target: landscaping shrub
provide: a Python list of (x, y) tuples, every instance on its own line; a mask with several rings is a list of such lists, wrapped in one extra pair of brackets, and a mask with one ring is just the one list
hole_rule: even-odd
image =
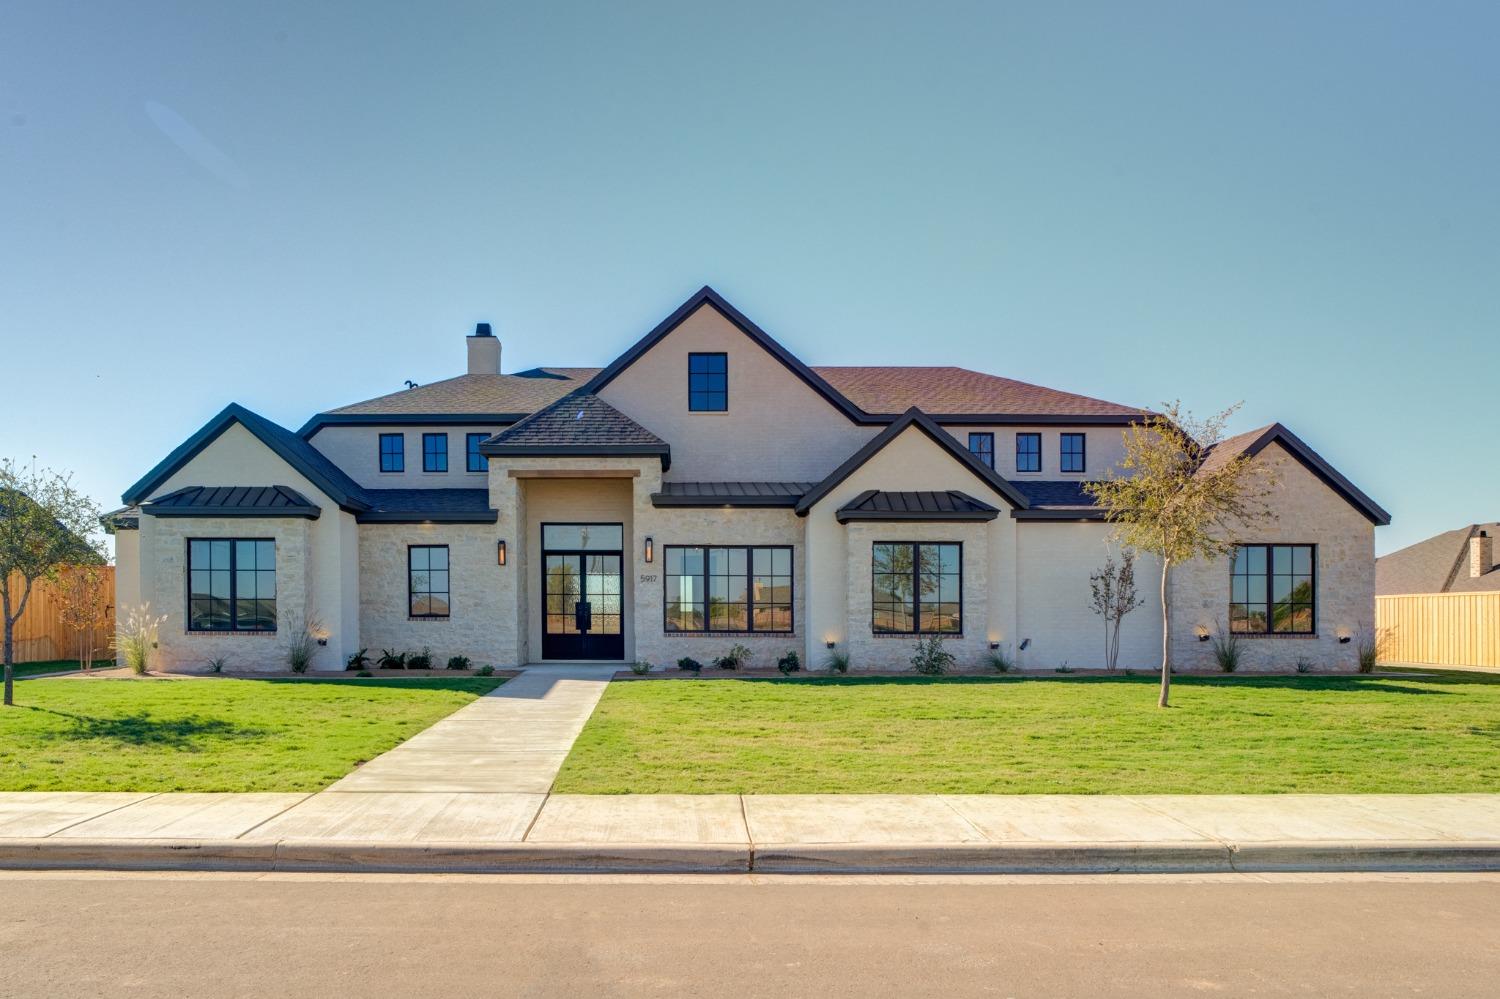
[(835, 648), (830, 650), (825, 658), (824, 665), (829, 672), (843, 674), (847, 673), (850, 665), (850, 656), (846, 651)]
[(778, 670), (784, 675), (789, 675), (792, 673), (800, 671), (801, 667), (799, 654), (794, 650), (789, 650), (786, 654), (778, 658), (777, 663)]
[(134, 674), (143, 676), (148, 670), (152, 651), (157, 648), (158, 627), (166, 620), (165, 616), (153, 617), (150, 613), (150, 604), (146, 603), (133, 608), (126, 616), (123, 626), (119, 629), (114, 642), (114, 646)]
[(424, 645), (421, 652), (409, 655), (406, 661), (407, 669), (427, 670), (432, 668), (432, 653), (430, 647)]
[(1296, 673), (1303, 674), (1311, 673), (1314, 667), (1312, 661), (1304, 656), (1299, 656), (1296, 661), (1295, 665)]
[(1242, 641), (1237, 633), (1231, 631), (1227, 632), (1219, 625), (1212, 640), (1212, 652), (1216, 663), (1223, 673), (1234, 673), (1240, 665), (1243, 652)]
[(495, 671), (493, 665), (486, 664), (477, 671), (477, 675), (483, 677), (488, 677), (493, 675)]
[(307, 672), (317, 648), (318, 635), (322, 630), (321, 623), (316, 616), (305, 617), (294, 612), (288, 616), (287, 661), (292, 671), (299, 674)]
[(677, 662), (677, 666), (679, 670), (697, 673), (703, 668), (700, 662), (690, 657), (682, 657)]
[(227, 661), (224, 656), (218, 656), (207, 659), (206, 664), (208, 672), (212, 674), (217, 674), (222, 673)]
[(456, 655), (449, 658), (447, 662), (447, 669), (452, 670), (466, 670), (472, 667), (470, 658), (464, 655)]
[(394, 669), (405, 669), (408, 653), (403, 651), (399, 652), (395, 650), (383, 649), (380, 656), (378, 663), (381, 668)]
[(928, 638), (919, 640), (915, 643), (913, 655), (910, 660), (917, 673), (925, 675), (940, 675), (952, 668), (956, 657), (945, 649), (942, 635), (933, 635)]
[(749, 661), (752, 656), (751, 650), (742, 644), (736, 642), (725, 655), (714, 659), (714, 665), (720, 669), (729, 670), (736, 670)]
[(1067, 662), (1065, 662), (1056, 668), (1055, 672), (1062, 674), (1070, 674), (1074, 672), (1074, 668), (1070, 666)]
[(651, 663), (647, 661), (639, 659), (631, 663), (630, 668), (635, 675), (645, 675), (650, 673), (653, 667)]
[(367, 654), (368, 649), (362, 648), (355, 653), (349, 656), (346, 662), (346, 670), (363, 670), (372, 662)]
[(986, 655), (985, 660), (991, 669), (998, 673), (1007, 673), (1015, 669), (1015, 664), (1007, 648), (1003, 647), (990, 650)]
[(1372, 673), (1375, 669), (1379, 656), (1379, 642), (1376, 634), (1372, 631), (1362, 629), (1360, 635), (1357, 648), (1358, 664), (1358, 672), (1363, 673)]

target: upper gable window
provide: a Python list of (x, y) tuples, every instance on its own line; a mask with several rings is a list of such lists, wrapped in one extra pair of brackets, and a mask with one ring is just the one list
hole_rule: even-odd
[(1016, 472), (1041, 472), (1041, 434), (1034, 432), (1016, 433)]
[(689, 353), (689, 410), (696, 412), (727, 412), (727, 353)]
[(1085, 471), (1086, 455), (1085, 433), (1062, 433), (1060, 439), (1060, 471), (1066, 473), (1081, 473)]
[(423, 470), (430, 473), (437, 472), (444, 473), (448, 471), (448, 435), (444, 433), (423, 433)]
[(970, 433), (968, 437), (968, 450), (985, 465), (990, 468), (994, 469), (994, 434), (987, 432), (982, 433)]
[(404, 471), (404, 435), (399, 433), (382, 434), (379, 437), (379, 463), (381, 472), (393, 472), (398, 473)]

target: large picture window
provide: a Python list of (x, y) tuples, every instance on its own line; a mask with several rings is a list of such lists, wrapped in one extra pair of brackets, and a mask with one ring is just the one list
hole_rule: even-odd
[(1232, 632), (1244, 634), (1314, 634), (1316, 626), (1316, 590), (1315, 548), (1311, 545), (1274, 545), (1257, 544), (1238, 546), (1231, 567), (1230, 626)]
[(793, 629), (793, 605), (792, 548), (786, 547), (665, 546), (665, 630), (671, 632), (790, 633)]
[(188, 547), (189, 631), (271, 632), (276, 630), (276, 558), (274, 541), (258, 539), (189, 539)]
[(424, 618), (447, 618), (450, 614), (449, 550), (447, 545), (426, 546), (414, 545), (409, 547), (409, 612), (411, 617)]
[(727, 353), (689, 353), (689, 410), (697, 412), (718, 412), (727, 411)]
[(873, 545), (872, 566), (872, 630), (878, 634), (962, 634), (962, 545), (957, 543), (878, 542)]
[(1041, 472), (1041, 433), (1029, 432), (1016, 433), (1016, 472)]

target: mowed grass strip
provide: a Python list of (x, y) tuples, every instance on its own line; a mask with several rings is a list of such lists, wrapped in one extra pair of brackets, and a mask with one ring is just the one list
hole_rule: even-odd
[(562, 767), (554, 791), (577, 793), (1069, 793), (1108, 794), (1500, 792), (1500, 676), (1451, 673), (1431, 676), (1371, 677), (1180, 678), (1174, 681), (1171, 710), (1155, 707), (1155, 677), (1005, 678), (873, 678), (622, 682), (611, 685)]
[(16, 706), (0, 709), (0, 791), (316, 791), (504, 682), (493, 678), (389, 680), (266, 679), (137, 680), (101, 679), (38, 679), (15, 685)]

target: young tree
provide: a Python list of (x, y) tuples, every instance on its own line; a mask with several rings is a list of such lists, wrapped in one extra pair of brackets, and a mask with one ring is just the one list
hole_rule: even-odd
[(13, 704), (13, 628), (25, 610), (36, 581), (55, 578), (62, 566), (80, 564), (97, 564), (103, 561), (103, 546), (99, 538), (98, 507), (72, 485), (71, 476), (45, 469), (26, 468), (9, 459), (0, 461), (0, 614), (3, 618), (3, 704)]
[(1121, 623), (1126, 615), (1143, 604), (1145, 599), (1139, 597), (1135, 582), (1135, 552), (1127, 547), (1122, 554), (1121, 562), (1117, 565), (1112, 557), (1107, 557), (1105, 565), (1090, 577), (1092, 593), (1092, 609), (1103, 618), (1105, 630), (1106, 667), (1111, 672), (1117, 668)]
[(109, 623), (110, 607), (105, 580), (105, 567), (101, 565), (85, 565), (70, 568), (59, 575), (56, 585), (60, 605), (59, 618), (75, 634), (79, 663), (85, 672), (91, 670), (97, 631)]
[(1223, 440), (1223, 429), (1239, 404), (1209, 418), (1196, 420), (1175, 401), (1158, 414), (1148, 414), (1124, 432), (1125, 456), (1119, 466), (1125, 474), (1084, 485), (1114, 525), (1114, 538), (1135, 549), (1161, 558), (1162, 657), (1159, 707), (1169, 705), (1171, 665), (1169, 579), (1174, 564), (1200, 559), (1218, 559), (1233, 551), (1236, 541), (1233, 533), (1266, 518), (1264, 499), (1271, 477), (1264, 465), (1253, 465), (1244, 456), (1213, 452)]

